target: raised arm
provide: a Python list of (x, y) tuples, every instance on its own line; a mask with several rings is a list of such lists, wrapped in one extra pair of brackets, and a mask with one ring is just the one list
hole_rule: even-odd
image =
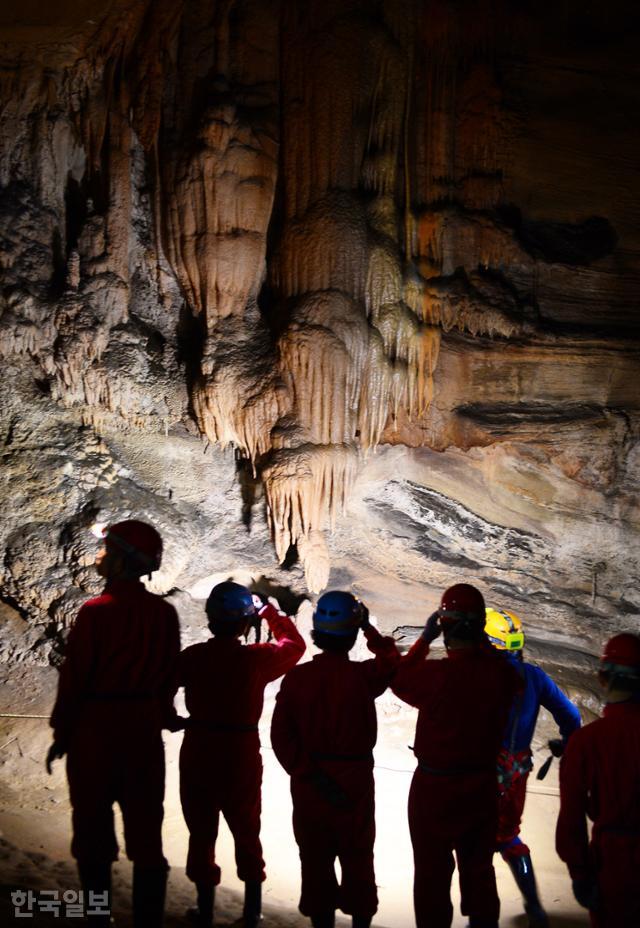
[(560, 731), (563, 741), (567, 742), (571, 734), (581, 726), (581, 717), (578, 709), (547, 674), (544, 674), (542, 690), (540, 696), (540, 702), (552, 715)]
[(418, 707), (422, 701), (424, 685), (423, 665), (429, 653), (431, 643), (440, 635), (441, 631), (439, 609), (430, 615), (425, 624), (422, 634), (415, 642), (396, 668), (391, 685), (392, 691), (401, 699), (411, 705)]
[(278, 611), (270, 602), (261, 607), (259, 614), (266, 622), (275, 639), (275, 642), (255, 645), (261, 656), (264, 677), (268, 680), (274, 680), (285, 673), (298, 663), (305, 651), (306, 647), (303, 639), (291, 618)]
[(372, 690), (376, 696), (381, 694), (390, 683), (393, 672), (401, 660), (401, 656), (396, 643), (392, 637), (383, 635), (367, 621), (361, 626), (369, 649), (376, 657), (365, 663)]

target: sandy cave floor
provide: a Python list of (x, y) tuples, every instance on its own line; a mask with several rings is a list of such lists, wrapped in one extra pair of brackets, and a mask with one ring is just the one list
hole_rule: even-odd
[[(0, 724), (0, 863), (2, 892), (0, 915), (3, 924), (14, 924), (14, 912), (10, 899), (10, 889), (65, 890), (79, 887), (74, 864), (69, 854), (70, 816), (63, 762), (58, 762), (51, 778), (46, 775), (43, 761), (50, 739), (46, 720), (13, 720), (1, 718)], [(380, 732), (376, 756), (377, 812), (376, 872), (379, 883), (380, 906), (373, 925), (388, 928), (410, 928), (414, 925), (411, 900), (412, 858), (406, 815), (406, 801), (414, 761), (407, 747), (412, 741), (415, 718), (388, 693), (378, 701)], [(264, 769), (262, 833), (268, 877), (263, 889), (265, 927), (292, 928), (310, 923), (296, 911), (299, 888), (299, 862), (291, 828), (288, 780), (269, 747), (269, 721), (278, 684), (269, 687), (261, 729)], [(531, 781), (523, 830), (532, 851), (542, 896), (554, 928), (577, 928), (588, 925), (588, 917), (574, 902), (566, 870), (554, 852), (554, 831), (558, 805), (557, 766), (555, 762), (545, 782)], [(185, 925), (184, 912), (193, 900), (192, 887), (184, 873), (187, 835), (178, 800), (178, 756), (181, 734), (166, 734), (167, 780), (164, 833), (165, 851), (171, 865), (167, 903), (167, 926)], [(4, 712), (13, 700), (21, 703), (21, 712), (45, 715), (50, 709), (56, 671), (24, 666), (2, 682)], [(242, 884), (236, 879), (231, 838), (223, 822), (219, 842), (219, 860), (224, 874), (215, 907), (219, 924), (231, 924), (240, 917)], [(526, 927), (519, 894), (505, 864), (496, 857), (496, 869), (502, 907), (501, 926)], [(114, 869), (114, 915), (121, 928), (130, 925), (131, 864), (122, 857)], [(543, 747), (554, 728), (542, 715), (537, 734), (536, 767), (548, 756)], [(29, 924), (50, 924), (55, 916), (41, 913), (31, 918)], [(456, 910), (452, 928), (462, 928), (467, 922)], [(79, 918), (57, 919), (56, 923), (80, 924)], [(350, 925), (350, 919), (338, 917), (337, 924)], [(454, 877), (454, 906), (459, 907)]]

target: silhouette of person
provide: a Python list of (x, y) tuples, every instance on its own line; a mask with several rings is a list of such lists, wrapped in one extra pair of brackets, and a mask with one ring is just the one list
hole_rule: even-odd
[[(73, 838), (71, 849), (77, 863), (89, 916), (98, 898), (110, 893), (111, 865), (118, 855), (112, 806), (117, 801), (122, 811), (127, 856), (133, 861), (133, 912), (135, 928), (159, 928), (162, 922), (168, 865), (163, 854), (161, 834), (165, 772), (161, 728), (175, 726), (174, 700), (180, 640), (178, 617), (173, 607), (159, 596), (147, 591), (140, 578), (161, 566), (162, 538), (152, 526), (134, 519), (111, 525), (104, 534), (104, 545), (96, 559), (97, 572), (107, 581), (103, 594), (84, 603), (69, 633), (59, 679), (57, 698), (51, 717), (54, 739), (47, 756), (48, 773), (54, 760), (67, 754), (67, 773), (72, 811)], [(110, 924), (104, 909), (93, 917), (95, 923)]]

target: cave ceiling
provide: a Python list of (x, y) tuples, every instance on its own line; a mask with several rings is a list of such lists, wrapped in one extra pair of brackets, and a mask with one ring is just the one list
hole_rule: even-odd
[(66, 0), (51, 5), (29, 0), (0, 12), (0, 441), (3, 457), (0, 597), (6, 629), (1, 654), (46, 658), (83, 598), (96, 589), (90, 523), (135, 515), (154, 521), (166, 539), (166, 557), (155, 588), (172, 594), (185, 614), (199, 614), (207, 582), (230, 575), (260, 583), (293, 608), (303, 595), (343, 584), (361, 594), (388, 627), (420, 622), (441, 588), (454, 580), (476, 580), (492, 603), (520, 611), (540, 636), (596, 650), (606, 628), (639, 627), (640, 277), (640, 77), (629, 4), (545, 4), (427, 0), (330, 0), (287, 3), (270, 0)]

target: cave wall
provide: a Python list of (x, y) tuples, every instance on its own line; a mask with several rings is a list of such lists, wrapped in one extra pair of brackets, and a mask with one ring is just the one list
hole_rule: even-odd
[(596, 648), (605, 628), (638, 626), (639, 322), (636, 296), (640, 282), (638, 112), (640, 84), (631, 13), (620, 4), (559, 3), (552, 12), (537, 4), (430, 0), (328, 0), (292, 5), (271, 0), (87, 0), (46, 6), (34, 0), (0, 14), (0, 428), (3, 462), (0, 598), (7, 617), (3, 656), (45, 658), (87, 593), (95, 589), (89, 524), (134, 513), (157, 523), (168, 544), (156, 588), (182, 596), (188, 613), (197, 582), (239, 571), (286, 597), (346, 582), (373, 600), (388, 625), (406, 623), (453, 578), (477, 579), (492, 601), (516, 606), (541, 632)]

